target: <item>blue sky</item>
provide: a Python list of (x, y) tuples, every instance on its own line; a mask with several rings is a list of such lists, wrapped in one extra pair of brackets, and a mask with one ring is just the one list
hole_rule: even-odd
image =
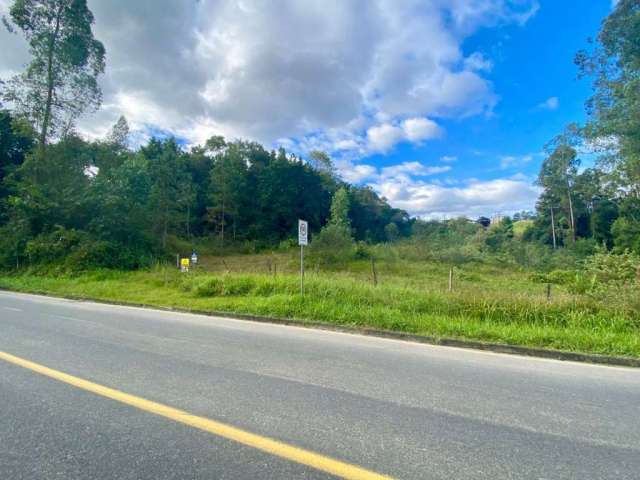
[[(513, 178), (529, 183), (534, 181), (542, 161), (544, 144), (571, 122), (583, 122), (585, 118), (585, 102), (592, 92), (589, 79), (577, 79), (578, 70), (573, 61), (576, 51), (587, 47), (587, 38), (596, 36), (601, 22), (611, 10), (611, 4), (607, 1), (564, 0), (560, 1), (541, 1), (539, 11), (524, 25), (508, 25), (484, 28), (466, 40), (461, 47), (469, 55), (473, 52), (483, 52), (492, 66), (483, 76), (493, 83), (498, 101), (489, 113), (469, 117), (445, 119), (438, 121), (446, 133), (440, 138), (420, 144), (401, 143), (389, 153), (373, 155), (363, 161), (378, 167), (416, 161), (434, 166), (438, 159), (445, 159), (440, 164), (452, 167), (449, 171), (421, 177), (427, 181), (453, 186), (476, 181), (480, 184), (498, 179)], [(498, 202), (494, 205), (454, 213), (468, 213), (487, 214), (518, 211), (506, 202)], [(533, 209), (534, 191), (517, 202), (518, 206)], [(451, 216), (448, 211), (432, 213), (426, 210), (425, 216)]]
[[(101, 138), (122, 114), (126, 116), (137, 139), (146, 139), (155, 132), (171, 133), (191, 144), (201, 143), (214, 134), (258, 140), (269, 147), (283, 146), (304, 157), (312, 148), (330, 152), (342, 177), (349, 181), (371, 186), (393, 204), (421, 217), (481, 216), (533, 208), (538, 192), (533, 182), (540, 164), (543, 145), (569, 122), (584, 120), (584, 104), (591, 90), (587, 80), (577, 81), (573, 57), (597, 33), (601, 21), (613, 8), (610, 0), (273, 0), (201, 0), (185, 3), (168, 0), (88, 0), (96, 20), (94, 31), (107, 49), (107, 69), (100, 81), (105, 96), (100, 112), (82, 119), (77, 129), (89, 138)], [(19, 72), (29, 57), (21, 37), (1, 31), (0, 79)], [(0, 13), (5, 13), (9, 0), (0, 0)]]

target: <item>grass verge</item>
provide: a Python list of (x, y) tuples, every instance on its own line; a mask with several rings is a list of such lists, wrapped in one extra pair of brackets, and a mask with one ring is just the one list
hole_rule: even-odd
[(593, 300), (560, 295), (550, 303), (541, 295), (526, 295), (516, 292), (494, 290), (482, 291), (469, 286), (450, 292), (419, 282), (391, 282), (376, 287), (355, 276), (332, 273), (310, 274), (306, 281), (306, 294), (303, 299), (299, 293), (299, 279), (293, 274), (272, 275), (244, 273), (197, 273), (181, 274), (172, 269), (159, 268), (151, 271), (130, 272), (100, 271), (70, 276), (0, 275), (0, 288), (26, 292), (78, 297), (105, 301), (126, 302), (153, 306), (266, 316), (301, 321), (319, 321), (342, 326), (368, 327), (430, 336), (473, 340), (584, 353), (640, 357), (640, 323), (637, 316), (624, 311), (617, 311)]

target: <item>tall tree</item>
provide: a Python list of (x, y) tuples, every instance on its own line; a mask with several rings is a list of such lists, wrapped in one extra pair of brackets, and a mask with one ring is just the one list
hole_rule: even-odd
[(587, 102), (588, 122), (584, 132), (595, 147), (601, 151), (600, 165), (606, 174), (606, 185), (616, 202), (616, 206), (608, 205), (605, 226), (613, 216), (619, 214), (611, 229), (616, 249), (630, 248), (640, 252), (640, 241), (636, 240), (640, 227), (640, 172), (640, 0), (619, 0), (610, 14), (603, 22), (593, 49), (578, 52), (575, 60), (583, 76), (590, 76), (593, 80), (594, 95)]
[(151, 177), (150, 202), (155, 234), (160, 237), (162, 250), (166, 248), (168, 234), (176, 229), (186, 218), (186, 205), (183, 199), (186, 189), (191, 180), (184, 161), (184, 156), (174, 138), (161, 141), (153, 138), (149, 144), (140, 150), (149, 163), (149, 173)]
[(225, 227), (229, 221), (232, 229), (232, 234), (235, 240), (237, 230), (238, 218), (244, 200), (247, 196), (246, 188), (248, 164), (240, 145), (233, 143), (227, 145), (223, 152), (216, 156), (211, 173), (211, 193), (210, 198), (212, 206), (209, 210), (211, 220), (220, 235), (221, 241), (224, 245), (225, 237)]
[(39, 130), (39, 145), (42, 150), (51, 136), (70, 131), (76, 119), (85, 111), (97, 108), (101, 102), (101, 90), (96, 79), (105, 69), (105, 50), (102, 43), (94, 38), (92, 30), (94, 18), (85, 0), (14, 0), (8, 12), (12, 23), (3, 18), (8, 29), (13, 32), (16, 27), (22, 31), (28, 42), (32, 59), (23, 73), (12, 78), (7, 84), (4, 95), (6, 100), (12, 103), (17, 111), (30, 119)]
[(333, 197), (331, 205), (331, 212), (330, 223), (333, 224), (349, 228), (351, 223), (349, 218), (350, 200), (346, 187), (342, 187), (337, 190)]
[(636, 0), (619, 0), (611, 13), (603, 22), (594, 47), (589, 51), (582, 51), (578, 53), (575, 60), (583, 76), (593, 77), (594, 95), (587, 101), (587, 110), (589, 121), (585, 130), (593, 145), (605, 151), (602, 161), (612, 174), (609, 179), (617, 184), (620, 194), (640, 199), (640, 2)]
[(577, 169), (580, 163), (578, 159), (576, 150), (565, 142), (561, 142), (556, 145), (542, 164), (538, 179), (538, 183), (544, 188), (547, 200), (554, 200), (559, 203), (555, 205), (551, 204), (545, 205), (546, 208), (553, 208), (562, 207), (566, 212), (569, 225), (570, 235), (574, 242), (576, 238), (576, 216), (574, 206), (574, 196), (573, 187), (577, 174)]
[(124, 116), (120, 116), (117, 122), (113, 126), (106, 139), (108, 143), (112, 144), (120, 149), (126, 149), (129, 144), (129, 139), (130, 129), (127, 121)]

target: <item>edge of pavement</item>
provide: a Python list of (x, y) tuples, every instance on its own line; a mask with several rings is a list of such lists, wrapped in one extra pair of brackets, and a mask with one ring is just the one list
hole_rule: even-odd
[(636, 368), (640, 368), (640, 358), (586, 353), (487, 342), (472, 340), (424, 335), (352, 325), (341, 325), (325, 322), (301, 319), (293, 319), (227, 312), (161, 306), (150, 304), (107, 300), (79, 295), (70, 295), (54, 294), (44, 291), (27, 291), (13, 290), (0, 287), (0, 291), (15, 293), (29, 294), (62, 299), (91, 302), (101, 304), (143, 308), (169, 312), (175, 312), (250, 321), (264, 323), (283, 325), (370, 336), (440, 346), (444, 346), (486, 351), (498, 353), (595, 364)]

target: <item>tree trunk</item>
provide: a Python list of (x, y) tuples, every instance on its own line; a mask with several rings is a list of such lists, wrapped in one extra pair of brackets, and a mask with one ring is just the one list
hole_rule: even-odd
[(571, 226), (572, 236), (572, 241), (575, 242), (576, 240), (575, 224), (573, 207), (572, 203), (571, 192), (569, 181), (567, 178), (567, 188), (568, 188), (567, 192), (569, 205), (570, 215)]
[(47, 71), (47, 97), (45, 105), (45, 110), (39, 140), (39, 145), (41, 153), (43, 153), (47, 138), (50, 122), (53, 98), (54, 82), (53, 62), (56, 45), (60, 29), (60, 20), (65, 3), (61, 3), (56, 14), (54, 33), (50, 40), (48, 48)]
[(166, 247), (166, 240), (168, 232), (168, 205), (165, 205), (164, 220), (163, 230), (162, 237), (162, 245), (163, 251)]
[(186, 228), (187, 238), (189, 239), (191, 238), (190, 229), (190, 205), (191, 204), (187, 205), (187, 215)]
[(556, 249), (557, 247), (556, 239), (555, 224), (554, 218), (553, 207), (550, 207), (551, 218), (552, 230), (553, 248)]
[(224, 246), (225, 223), (225, 204), (224, 195), (223, 198), (222, 202), (221, 219), (221, 238), (222, 246)]

